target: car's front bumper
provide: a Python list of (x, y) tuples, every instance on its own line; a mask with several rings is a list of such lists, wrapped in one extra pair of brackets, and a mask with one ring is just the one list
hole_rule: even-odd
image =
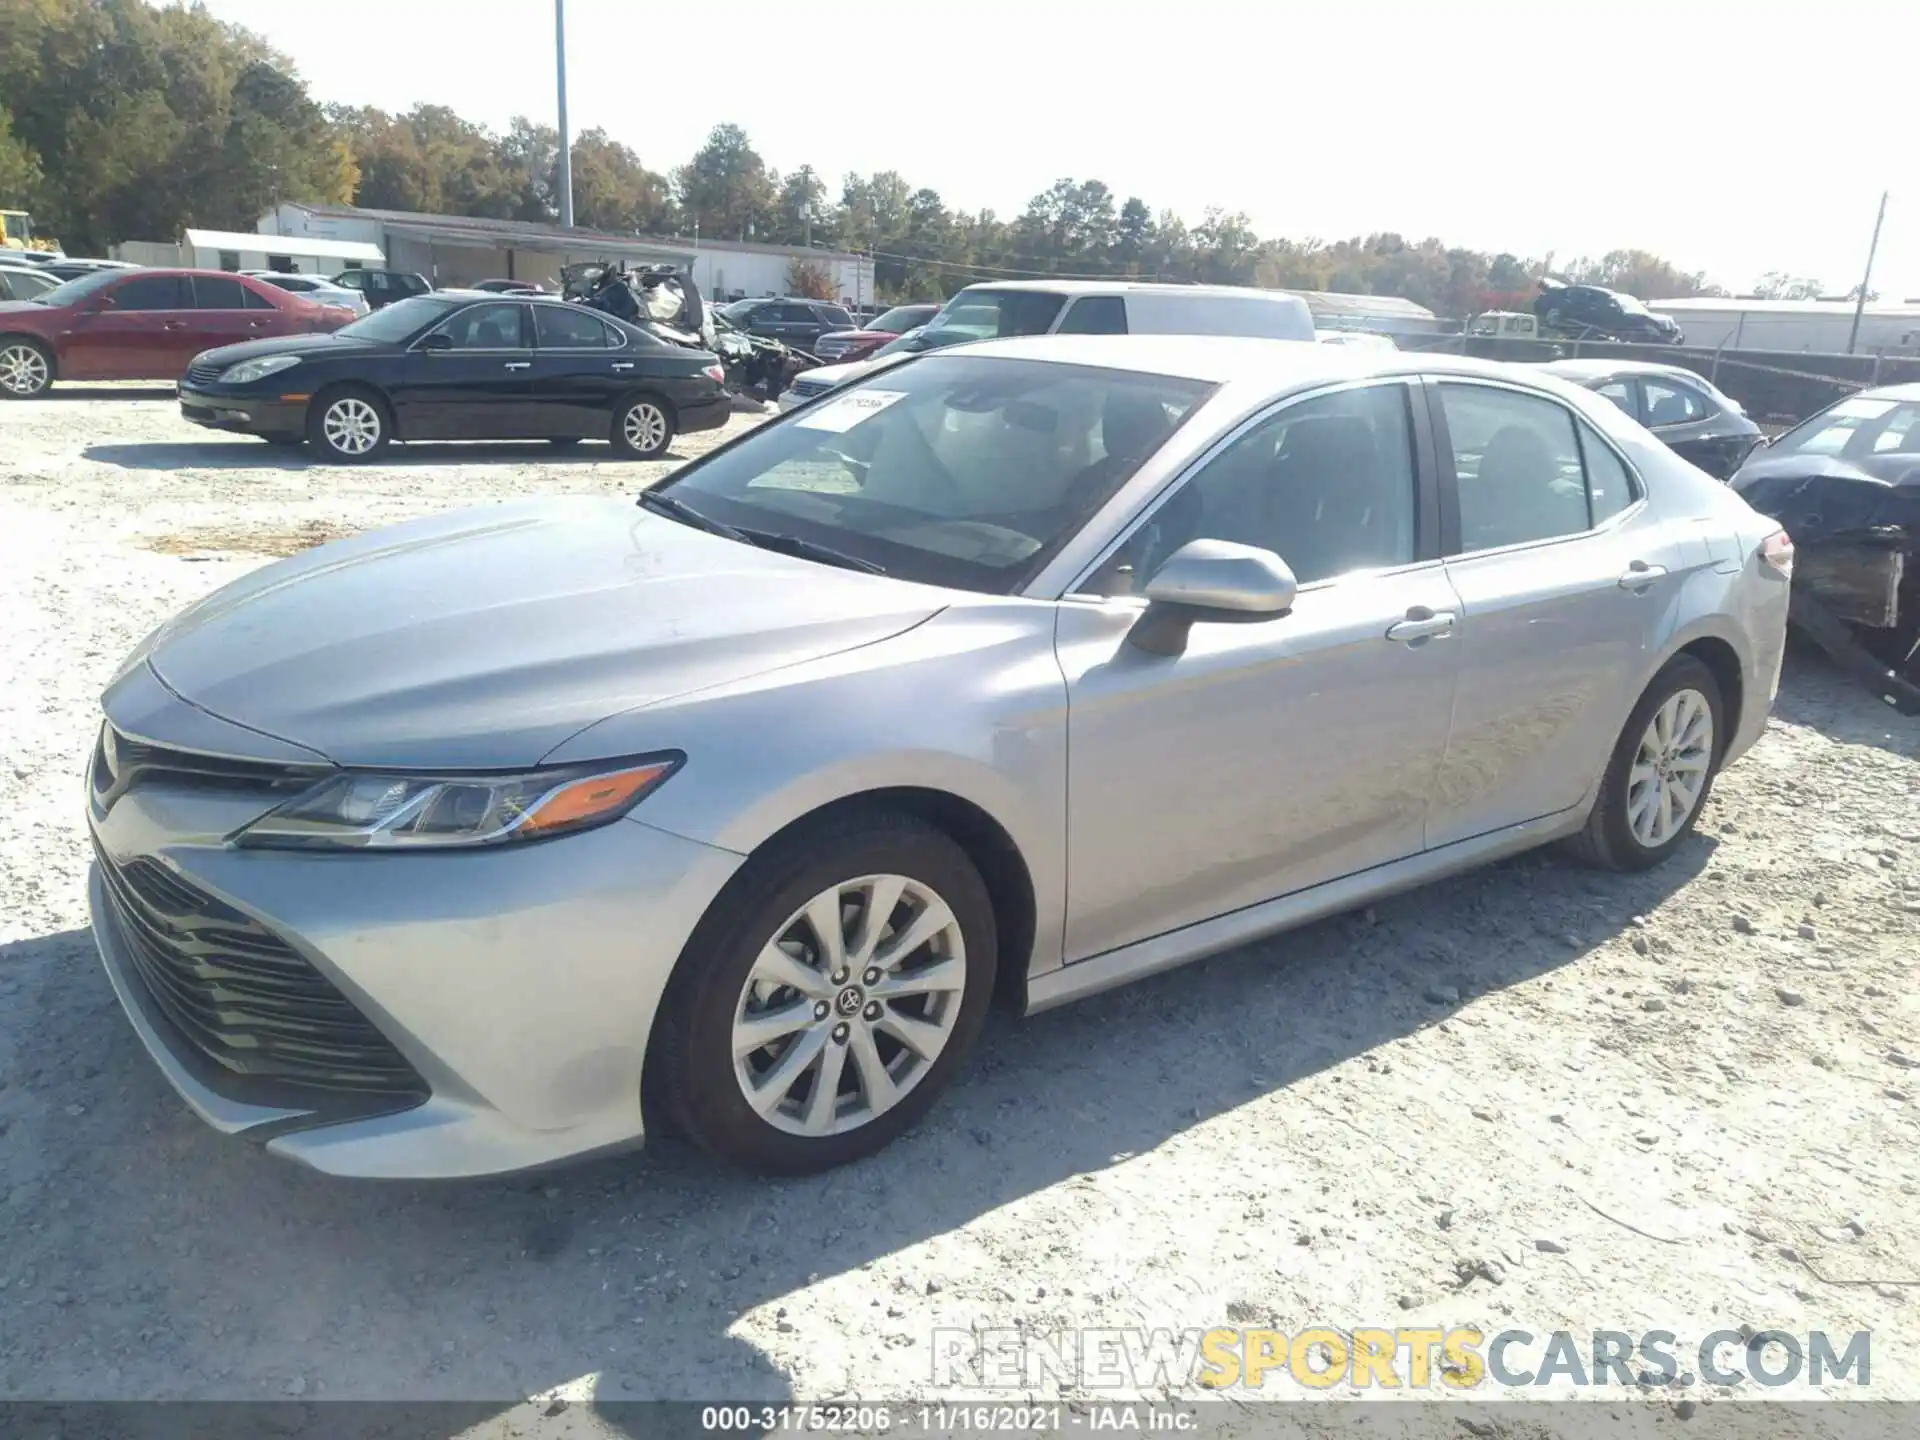
[(254, 434), (305, 434), (307, 399), (286, 400), (277, 395), (265, 396), (215, 392), (191, 387), (183, 383), (177, 389), (182, 418), (204, 427)]
[[(259, 798), (156, 784), (128, 791), (91, 824), (101, 855), (88, 884), (94, 933), (106, 971), (141, 1041), (188, 1104), (217, 1130), (263, 1140), (269, 1150), (329, 1173), (377, 1178), (451, 1178), (511, 1171), (637, 1143), (642, 1139), (641, 1078), (649, 1034), (670, 973), (688, 936), (742, 857), (669, 834), (631, 817), (583, 834), (512, 848), (386, 855), (240, 849), (221, 838), (265, 808)], [(121, 867), (138, 857), (266, 927), (335, 987), (417, 1072), (429, 1093), (379, 1114), (340, 1115), (335, 1094), (262, 1087), (217, 1065), (169, 1016), (133, 955), (132, 923), (110, 898), (105, 866)]]

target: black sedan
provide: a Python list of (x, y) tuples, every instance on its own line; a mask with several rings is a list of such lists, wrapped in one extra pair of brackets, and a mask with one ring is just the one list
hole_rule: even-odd
[(329, 334), (258, 341), (203, 352), (193, 360), (178, 388), (182, 415), (199, 425), (257, 435), (280, 444), (308, 443), (327, 460), (368, 461), (393, 440), (545, 439), (560, 444), (603, 438), (628, 459), (654, 459), (664, 454), (675, 434), (717, 428), (726, 422), (731, 408), (718, 359), (707, 352), (666, 345), (632, 326), (558, 299), (441, 291), (396, 303)]
[(1681, 344), (1685, 336), (1677, 323), (1667, 316), (1654, 313), (1633, 295), (1593, 285), (1570, 284), (1553, 277), (1541, 278), (1541, 291), (1533, 305), (1541, 326), (1552, 331), (1569, 332), (1579, 338), (1604, 338), (1622, 341), (1661, 344)]
[(1542, 368), (1603, 395), (1640, 422), (1673, 451), (1717, 479), (1728, 480), (1760, 442), (1762, 432), (1737, 404), (1692, 370), (1646, 362), (1580, 359), (1549, 362)]

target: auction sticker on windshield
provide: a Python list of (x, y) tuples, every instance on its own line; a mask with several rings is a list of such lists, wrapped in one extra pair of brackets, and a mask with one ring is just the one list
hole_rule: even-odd
[(905, 397), (906, 392), (875, 390), (865, 390), (846, 395), (793, 422), (800, 427), (839, 433), (845, 432)]

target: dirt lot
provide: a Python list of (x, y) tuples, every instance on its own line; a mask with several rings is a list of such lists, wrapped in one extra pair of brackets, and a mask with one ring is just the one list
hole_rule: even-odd
[(1430, 1325), (1589, 1331), (1872, 1330), (1872, 1396), (1920, 1400), (1920, 1073), (1920, 732), (1806, 656), (1793, 657), (1768, 735), (1722, 782), (1696, 841), (1665, 871), (1624, 879), (1529, 857), (1025, 1023), (995, 1022), (963, 1082), (922, 1130), (877, 1159), (817, 1180), (772, 1184), (726, 1174), (674, 1144), (534, 1178), (446, 1186), (346, 1184), (299, 1170), (204, 1128), (162, 1083), (119, 1013), (86, 934), (80, 771), (106, 675), (152, 625), (199, 594), (293, 547), (431, 510), (532, 492), (629, 491), (654, 468), (531, 447), (439, 448), (345, 471), (185, 426), (161, 391), (110, 390), (0, 406), (0, 1031), (0, 1398), (601, 1396), (898, 1397), (928, 1390), (935, 1327)]

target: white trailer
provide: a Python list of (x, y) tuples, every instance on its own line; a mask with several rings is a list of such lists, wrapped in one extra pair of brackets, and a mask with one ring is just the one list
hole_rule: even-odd
[[(1854, 303), (1846, 301), (1792, 300), (1751, 300), (1720, 297), (1648, 301), (1649, 310), (1672, 317), (1682, 328), (1686, 347), (1845, 354), (1854, 319)], [(1920, 355), (1920, 304), (1869, 303), (1862, 314), (1854, 351), (1861, 354)]]

